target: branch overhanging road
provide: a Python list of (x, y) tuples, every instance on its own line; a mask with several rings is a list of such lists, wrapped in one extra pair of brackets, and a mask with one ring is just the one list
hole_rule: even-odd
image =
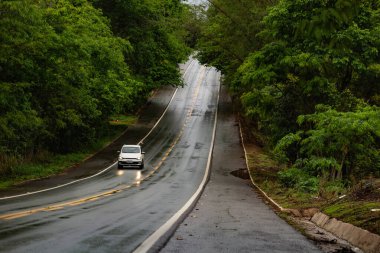
[(197, 190), (204, 176), (208, 159), (216, 113), (220, 74), (212, 68), (206, 68), (193, 59), (184, 76), (187, 85), (178, 89), (162, 120), (144, 141), (147, 168), (143, 171), (133, 170), (117, 170), (115, 166), (95, 177), (67, 186), (17, 198), (0, 201), (0, 252), (131, 252), (135, 249), (185, 205), (188, 200)]

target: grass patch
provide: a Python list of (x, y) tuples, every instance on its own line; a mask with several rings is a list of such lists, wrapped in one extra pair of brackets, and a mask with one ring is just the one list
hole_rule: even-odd
[(330, 216), (362, 228), (374, 233), (380, 234), (380, 211), (370, 211), (373, 210), (380, 209), (380, 202), (366, 201), (354, 201), (349, 199), (327, 206), (321, 210)]
[(74, 153), (63, 155), (55, 155), (46, 163), (41, 164), (39, 163), (35, 163), (23, 164), (17, 167), (13, 170), (13, 174), (19, 178), (24, 179), (39, 178), (54, 174), (62, 171), (62, 169), (69, 167), (81, 161), (90, 155), (90, 153), (84, 152), (77, 152), (79, 153)]
[(125, 126), (121, 125), (112, 125), (107, 135), (101, 138), (86, 149), (74, 153), (64, 154), (52, 154), (47, 152), (43, 152), (43, 155), (36, 156), (31, 159), (26, 160), (15, 163), (8, 169), (8, 171), (1, 174), (0, 183), (0, 189), (4, 190), (12, 186), (28, 180), (32, 180), (39, 179), (58, 174), (75, 165), (81, 162), (88, 157), (107, 146), (125, 130)]
[[(362, 189), (345, 189), (337, 183), (328, 183), (320, 180), (318, 192), (305, 192), (293, 187), (285, 187), (283, 182), (280, 179), (278, 173), (281, 169), (279, 165), (272, 159), (270, 155), (266, 153), (260, 148), (249, 143), (246, 147), (250, 172), (256, 184), (270, 196), (275, 201), (285, 208), (300, 209), (314, 207), (318, 208), (329, 216), (334, 217), (340, 220), (357, 226), (380, 235), (380, 212), (370, 211), (376, 209), (380, 209), (379, 193), (380, 187), (380, 182), (375, 183), (373, 187), (371, 193), (371, 198), (367, 198), (370, 194)], [(339, 199), (338, 194), (347, 194), (346, 198)]]
[(10, 180), (6, 180), (4, 181), (0, 181), (0, 189), (4, 189), (8, 188), (14, 184), (14, 181)]
[(135, 124), (138, 118), (137, 116), (133, 115), (116, 115), (111, 117), (109, 123), (112, 125), (121, 125), (126, 126)]
[(248, 159), (248, 163), (250, 168), (250, 172), (254, 179), (256, 184), (263, 190), (269, 194), (273, 200), (274, 200), (282, 206), (286, 208), (295, 208), (318, 207), (322, 206), (323, 202), (318, 199), (315, 194), (302, 192), (298, 191), (295, 189), (285, 187), (281, 184), (277, 174), (281, 168), (279, 164), (274, 161), (271, 157), (260, 148), (256, 146), (252, 145), (247, 145)]
[(87, 152), (79, 152), (63, 155), (51, 155), (51, 157), (43, 162), (23, 162), (15, 167), (11, 168), (11, 172), (9, 176), (4, 178), (0, 182), (0, 189), (5, 189), (13, 185), (23, 182), (27, 180), (39, 179), (63, 172), (67, 168), (72, 166), (82, 161), (91, 154)]

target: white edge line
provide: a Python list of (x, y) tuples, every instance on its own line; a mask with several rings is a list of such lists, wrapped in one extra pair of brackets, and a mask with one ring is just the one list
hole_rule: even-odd
[(211, 143), (208, 159), (204, 176), (200, 185), (196, 191), (180, 210), (176, 213), (157, 230), (152, 234), (139, 246), (132, 253), (143, 253), (147, 252), (167, 233), (175, 226), (181, 217), (191, 208), (192, 208), (200, 196), (207, 182), (209, 177), (212, 157), (216, 132), (217, 121), (218, 115), (218, 110), (220, 90), (220, 86), (219, 84), (218, 96), (217, 100), (216, 113), (212, 138)]
[[(48, 191), (56, 189), (70, 185), (84, 180), (87, 180), (102, 174), (107, 171), (117, 163), (117, 161), (106, 168), (99, 172), (91, 176), (76, 180), (73, 181), (65, 184), (59, 185), (54, 187), (41, 190), (32, 192), (29, 192), (22, 194), (10, 196), (0, 198), (0, 200), (3, 200), (15, 198), (25, 196), (31, 195)], [(153, 131), (155, 129), (166, 113), (176, 94), (178, 90), (178, 88), (177, 87), (175, 91), (172, 96), (172, 97), (167, 106), (165, 110), (161, 116), (149, 132), (143, 138), (138, 144), (141, 144)], [(183, 76), (186, 74), (191, 64), (190, 62)], [(192, 62), (194, 61), (193, 59)]]
[[(173, 100), (178, 90), (178, 88), (177, 87), (174, 93), (165, 110), (161, 116), (155, 124), (151, 129), (138, 143), (138, 145), (142, 144), (147, 137), (151, 134), (160, 122), (166, 113), (169, 108), (169, 107)], [(190, 67), (190, 65), (194, 62), (193, 58), (191, 62), (188, 66), (186, 70), (183, 75), (184, 76), (185, 76)]]
[(255, 183), (250, 171), (250, 169), (248, 161), (248, 155), (245, 146), (242, 130), (240, 119), (239, 120), (239, 124), (240, 136), (244, 152), (246, 165), (248, 171), (249, 177), (250, 175), (250, 180), (254, 187), (259, 190), (260, 193), (270, 202), (279, 210), (281, 211), (285, 211), (287, 209), (285, 209), (277, 203), (271, 198)]
[(155, 124), (151, 129), (146, 135), (145, 137), (138, 142), (138, 145), (142, 144), (147, 137), (151, 134), (160, 122), (166, 113), (169, 107), (169, 106), (173, 100), (178, 90), (178, 88), (177, 88), (172, 96), (172, 97), (165, 110), (161, 116)]
[[(95, 174), (88, 177), (87, 177), (64, 184), (55, 187), (49, 188), (42, 190), (31, 192), (26, 193), (12, 196), (4, 197), (0, 198), (0, 200), (2, 200), (20, 197), (35, 194), (44, 192), (52, 190), (70, 185), (84, 180), (90, 179), (97, 176), (102, 174), (107, 171), (117, 163), (118, 162), (115, 162), (109, 166), (101, 171)], [(178, 90), (178, 87), (173, 94), (171, 99), (168, 104), (165, 110), (161, 116), (149, 132), (143, 138), (138, 144), (138, 145), (142, 143), (153, 131), (155, 129), (166, 113)]]
[(117, 163), (115, 162), (105, 169), (95, 174), (85, 178), (80, 179), (64, 184), (42, 190), (16, 195), (5, 197), (0, 198), (0, 200), (10, 199), (24, 196), (31, 195), (48, 191), (63, 187), (85, 180), (95, 177), (103, 173), (108, 170)]

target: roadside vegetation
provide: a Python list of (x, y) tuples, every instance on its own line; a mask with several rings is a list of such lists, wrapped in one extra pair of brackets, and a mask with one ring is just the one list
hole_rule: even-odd
[(2, 175), (0, 182), (0, 190), (6, 189), (11, 186), (29, 180), (39, 179), (58, 174), (69, 168), (73, 167), (108, 145), (115, 139), (121, 135), (126, 130), (126, 124), (120, 123), (122, 124), (113, 124), (109, 127), (109, 131), (90, 145), (74, 152), (64, 153), (55, 153), (45, 150), (33, 154), (25, 155), (20, 159), (16, 159), (17, 156), (2, 156), (0, 163), (0, 170), (8, 172)]
[(300, 211), (312, 208), (317, 208), (328, 215), (360, 227), (374, 233), (380, 234), (380, 178), (375, 178), (364, 180), (350, 187), (343, 185), (338, 181), (328, 181), (318, 178), (311, 177), (306, 173), (302, 173), (302, 170), (295, 172), (290, 169), (283, 169), (287, 167), (279, 164), (274, 160), (272, 155), (257, 145), (251, 143), (246, 146), (250, 171), (256, 184), (274, 200), (283, 207)]
[[(136, 120), (136, 113), (153, 90), (165, 85), (183, 85), (177, 63), (185, 60), (191, 51), (189, 45), (192, 35), (186, 27), (192, 18), (191, 8), (177, 0), (121, 0), (117, 1), (89, 0), (19, 0), (5, 1), (0, 1), (0, 181), (7, 185), (26, 179), (42, 177), (56, 173), (79, 161), (111, 139)], [(71, 163), (50, 164), (60, 158)]]
[(318, 207), (330, 215), (379, 233), (379, 210), (380, 195), (380, 0), (207, 0), (207, 6), (190, 6), (177, 0), (5, 0), (0, 2), (0, 189), (24, 180), (39, 178), (60, 172), (78, 162), (102, 147), (136, 121), (138, 110), (152, 91), (164, 85), (183, 85), (177, 64), (182, 61), (195, 49), (199, 60), (220, 70), (247, 127), (247, 135), (265, 149), (251, 156), (252, 172), (260, 186), (284, 206), (295, 208)]
[(208, 0), (208, 6), (201, 13), (198, 25), (202, 28), (197, 43), (198, 57), (202, 63), (215, 66), (223, 73), (224, 79), (248, 127), (248, 135), (266, 149), (266, 153), (260, 153), (254, 158), (253, 167), (266, 161), (269, 167), (263, 166), (254, 171), (255, 178), (264, 189), (287, 207), (319, 207), (328, 214), (379, 233), (380, 216), (378, 211), (380, 200), (379, 184), (380, 170), (380, 0), (328, 0), (324, 1), (308, 0), (280, 0), (276, 1), (254, 0)]

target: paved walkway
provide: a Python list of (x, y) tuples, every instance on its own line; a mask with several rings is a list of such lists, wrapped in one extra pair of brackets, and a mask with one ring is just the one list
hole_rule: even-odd
[(230, 173), (241, 168), (245, 168), (244, 154), (239, 139), (238, 125), (233, 115), (231, 102), (225, 90), (222, 89), (219, 107), (219, 114), (213, 159), (212, 171), (210, 180), (195, 208), (181, 224), (167, 244), (161, 251), (165, 253), (170, 252), (205, 252), (209, 253), (218, 252), (272, 252), (320, 252), (316, 246), (275, 214), (270, 207), (265, 204), (254, 191), (247, 180), (234, 177)]

